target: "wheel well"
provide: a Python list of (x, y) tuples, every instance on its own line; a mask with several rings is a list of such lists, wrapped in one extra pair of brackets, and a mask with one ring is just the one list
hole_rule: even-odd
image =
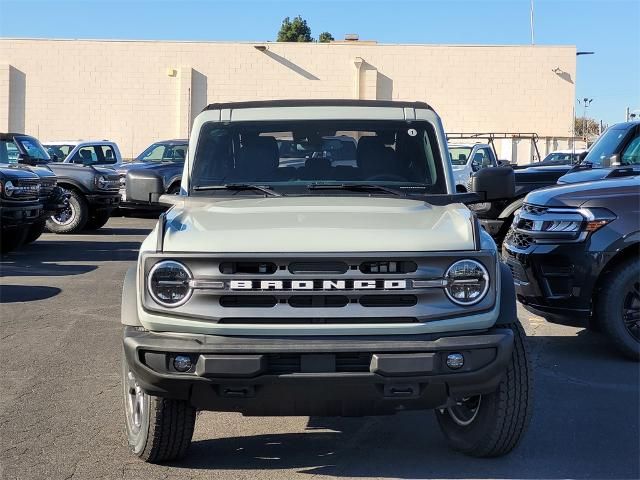
[(608, 274), (615, 269), (621, 264), (630, 259), (637, 258), (640, 253), (640, 243), (635, 243), (628, 246), (619, 252), (611, 259), (607, 263), (600, 273), (594, 286), (593, 293), (593, 302), (597, 302), (597, 297)]
[(171, 192), (173, 189), (177, 187), (179, 192), (181, 183), (181, 179), (179, 179), (172, 182), (167, 189), (167, 193)]
[(459, 193), (466, 193), (467, 191), (466, 187), (458, 184), (457, 186), (456, 184), (456, 192)]
[(66, 190), (73, 191), (80, 194), (84, 194), (84, 193), (80, 188), (73, 184), (69, 183), (62, 182), (58, 182), (57, 185)]

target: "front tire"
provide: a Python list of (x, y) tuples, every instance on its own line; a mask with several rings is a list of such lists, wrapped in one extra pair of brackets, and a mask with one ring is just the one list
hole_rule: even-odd
[(89, 217), (89, 207), (87, 202), (83, 195), (75, 191), (69, 191), (70, 195), (68, 205), (64, 210), (48, 218), (46, 222), (46, 227), (49, 232), (60, 234), (68, 234), (80, 232), (85, 226)]
[(191, 441), (195, 424), (196, 410), (186, 401), (157, 397), (147, 394), (138, 384), (123, 354), (122, 365), (122, 378), (124, 398), (125, 420), (129, 448), (136, 456), (149, 463), (159, 463), (181, 459), (185, 456)]
[(516, 322), (507, 326), (514, 331), (514, 348), (511, 359), (504, 377), (495, 392), (457, 400), (454, 406), (436, 410), (436, 417), (441, 430), (452, 448), (468, 455), (476, 457), (495, 457), (507, 454), (519, 443), (529, 423), (532, 412), (532, 384), (531, 369), (526, 342), (526, 335), (520, 324)]
[(640, 262), (636, 259), (628, 259), (609, 272), (603, 282), (604, 286), (597, 298), (595, 311), (597, 324), (623, 355), (640, 362)]

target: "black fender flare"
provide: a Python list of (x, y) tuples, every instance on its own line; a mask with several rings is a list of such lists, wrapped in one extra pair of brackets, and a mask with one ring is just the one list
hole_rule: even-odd
[(502, 219), (504, 218), (508, 218), (513, 215), (515, 211), (522, 207), (525, 197), (520, 197), (511, 203), (506, 207), (503, 210), (499, 215), (498, 218)]
[(515, 287), (511, 271), (509, 267), (504, 263), (500, 263), (501, 286), (499, 294), (500, 294), (500, 302), (499, 315), (495, 325), (504, 325), (512, 323), (517, 320), (517, 311)]
[(59, 178), (58, 182), (58, 186), (67, 189), (67, 185), (75, 189), (81, 193), (86, 194), (89, 192), (85, 186), (79, 182), (75, 180), (68, 178)]

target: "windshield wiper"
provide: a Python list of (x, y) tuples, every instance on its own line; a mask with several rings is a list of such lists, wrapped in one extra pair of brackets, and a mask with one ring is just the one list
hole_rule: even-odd
[(263, 186), (251, 184), (233, 183), (234, 184), (210, 185), (203, 185), (195, 186), (193, 190), (199, 191), (222, 190), (228, 190), (243, 191), (254, 190), (259, 191), (267, 195), (271, 196), (280, 197), (284, 195), (273, 190), (268, 186)]
[(310, 190), (345, 190), (369, 192), (374, 191), (379, 191), (399, 196), (407, 196), (407, 194), (401, 190), (374, 184), (310, 184), (306, 186)]

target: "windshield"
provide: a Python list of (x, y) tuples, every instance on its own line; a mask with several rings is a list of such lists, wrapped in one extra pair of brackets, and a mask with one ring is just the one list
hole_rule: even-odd
[(472, 149), (471, 147), (457, 147), (449, 146), (449, 152), (452, 164), (462, 166), (466, 164)]
[(18, 163), (20, 153), (27, 153), (32, 159), (39, 160), (43, 163), (50, 161), (50, 157), (49, 156), (38, 140), (33, 137), (25, 136), (13, 136), (13, 140), (7, 139), (0, 140), (0, 163)]
[(615, 153), (617, 148), (629, 131), (625, 129), (618, 129), (610, 128), (604, 132), (596, 142), (590, 149), (587, 155), (584, 159), (582, 163), (590, 162), (595, 167), (603, 167), (605, 160)]
[(188, 144), (155, 143), (150, 146), (139, 155), (136, 158), (137, 161), (148, 162), (184, 162)]
[(69, 154), (73, 149), (76, 145), (56, 145), (47, 144), (43, 145), (46, 149), (50, 157), (56, 161), (60, 162), (66, 159)]
[[(309, 194), (309, 186), (315, 184), (353, 184), (386, 185), (419, 193), (446, 193), (446, 185), (434, 127), (427, 122), (358, 121), (293, 121), (289, 122), (242, 122), (228, 124), (206, 123), (201, 130), (192, 173), (191, 186), (202, 193), (202, 187), (242, 183), (267, 185), (276, 190), (297, 190)], [(314, 189), (315, 194), (327, 194), (326, 190)], [(353, 189), (358, 194), (369, 194), (372, 192)], [(206, 190), (207, 194), (220, 190)]]
[(553, 152), (546, 156), (540, 163), (551, 165), (572, 165), (578, 163), (580, 157), (580, 153), (558, 152)]

